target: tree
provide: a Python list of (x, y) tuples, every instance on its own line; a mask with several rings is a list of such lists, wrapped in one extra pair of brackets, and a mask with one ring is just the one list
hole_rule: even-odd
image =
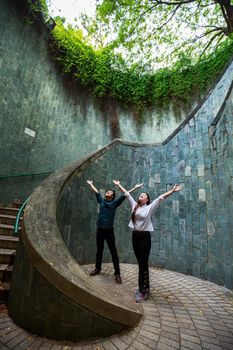
[(208, 54), (214, 50), (220, 43), (232, 37), (233, 29), (233, 5), (231, 5), (230, 0), (101, 0), (97, 0), (96, 13), (95, 18), (90, 18), (85, 15), (82, 18), (83, 24), (88, 34), (89, 39), (98, 46), (108, 45), (124, 54), (130, 62), (141, 61), (146, 59), (150, 64), (154, 62), (157, 64), (162, 62), (166, 65), (173, 62), (182, 55), (196, 59), (201, 55)]

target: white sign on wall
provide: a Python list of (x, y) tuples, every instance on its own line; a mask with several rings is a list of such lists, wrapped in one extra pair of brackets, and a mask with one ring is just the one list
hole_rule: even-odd
[(35, 131), (26, 127), (24, 131), (25, 134), (27, 134), (32, 137), (35, 137), (36, 133)]

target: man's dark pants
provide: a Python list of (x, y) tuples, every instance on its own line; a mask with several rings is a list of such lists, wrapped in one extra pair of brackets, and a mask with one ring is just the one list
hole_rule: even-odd
[(112, 260), (115, 272), (115, 276), (120, 274), (119, 259), (115, 244), (114, 228), (107, 228), (97, 227), (96, 240), (97, 247), (96, 260), (96, 269), (101, 270), (102, 259), (103, 255), (104, 245), (104, 241), (105, 239), (107, 243), (112, 257)]

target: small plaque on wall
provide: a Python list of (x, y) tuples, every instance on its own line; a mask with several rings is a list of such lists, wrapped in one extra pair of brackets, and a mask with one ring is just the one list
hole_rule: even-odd
[(25, 134), (27, 134), (32, 137), (35, 137), (36, 133), (35, 131), (26, 127), (24, 131)]

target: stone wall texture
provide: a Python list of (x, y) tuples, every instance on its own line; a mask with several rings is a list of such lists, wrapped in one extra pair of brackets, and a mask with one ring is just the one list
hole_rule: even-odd
[[(172, 184), (179, 183), (183, 184), (182, 191), (166, 199), (157, 212), (154, 218), (155, 231), (152, 235), (152, 247), (150, 262), (153, 266), (169, 269), (209, 280), (233, 289), (233, 218), (232, 214), (233, 206), (233, 121), (232, 117), (233, 103), (232, 86), (221, 109), (217, 108), (217, 100), (214, 94), (219, 91), (217, 86), (216, 91), (211, 94), (202, 107), (193, 118), (187, 121), (166, 144), (158, 146), (143, 146), (135, 144), (119, 144), (107, 152), (85, 168), (79, 176), (72, 178), (63, 190), (57, 215), (63, 239), (69, 248), (71, 253), (80, 264), (95, 262), (95, 230), (98, 207), (95, 197), (86, 184), (86, 179), (93, 179), (96, 186), (103, 195), (107, 189), (113, 186), (112, 179), (120, 179), (125, 188), (131, 188), (137, 183), (144, 183), (143, 191), (148, 192), (152, 199), (169, 189)], [(115, 226), (116, 239), (121, 262), (135, 262), (128, 225), (130, 214), (129, 204), (125, 201), (117, 211)], [(105, 250), (105, 261), (111, 262), (107, 248)], [(226, 74), (232, 77), (232, 64)]]
[[(5, 202), (17, 199), (23, 201), (41, 181), (44, 177), (27, 176), (27, 182), (19, 178), (1, 179), (1, 175), (29, 174), (53, 171), (108, 144), (114, 137), (133, 142), (160, 142), (166, 139), (188, 115), (197, 104), (196, 100), (189, 109), (181, 111), (177, 114), (171, 106), (166, 110), (155, 110), (145, 113), (145, 123), (141, 125), (136, 123), (131, 112), (116, 105), (117, 112), (113, 117), (106, 107), (109, 102), (105, 101), (105, 113), (100, 106), (103, 102), (97, 103), (87, 91), (74, 89), (73, 85), (62, 76), (61, 72), (51, 57), (48, 47), (48, 30), (40, 28), (35, 23), (31, 23), (21, 9), (22, 0), (2, 0), (0, 4), (0, 102), (1, 106), (0, 115), (0, 201)], [(213, 103), (222, 99), (229, 86), (229, 78), (225, 77), (225, 81), (219, 89)], [(117, 135), (112, 129), (111, 124), (117, 124)], [(117, 115), (117, 120), (113, 120)]]
[[(111, 128), (113, 122), (108, 103), (102, 109), (103, 102), (94, 100), (89, 93), (81, 88), (77, 89), (64, 77), (51, 57), (48, 47), (48, 30), (40, 28), (35, 23), (31, 23), (21, 9), (23, 0), (1, 0), (0, 5), (0, 102), (1, 106), (0, 115), (0, 130), (1, 134), (0, 143), (0, 175), (25, 174), (53, 171), (107, 144), (116, 137), (135, 142), (159, 142), (167, 137), (187, 115), (196, 103), (188, 109), (174, 113), (171, 107), (166, 110), (155, 110), (146, 112), (145, 122), (142, 126), (136, 122), (131, 112), (118, 106), (114, 121), (117, 126), (117, 136)], [(21, 190), (21, 179), (17, 178), (0, 180), (0, 195), (3, 201), (11, 201), (17, 198), (24, 200), (38, 184), (38, 180), (34, 177), (28, 176), (27, 187)]]

